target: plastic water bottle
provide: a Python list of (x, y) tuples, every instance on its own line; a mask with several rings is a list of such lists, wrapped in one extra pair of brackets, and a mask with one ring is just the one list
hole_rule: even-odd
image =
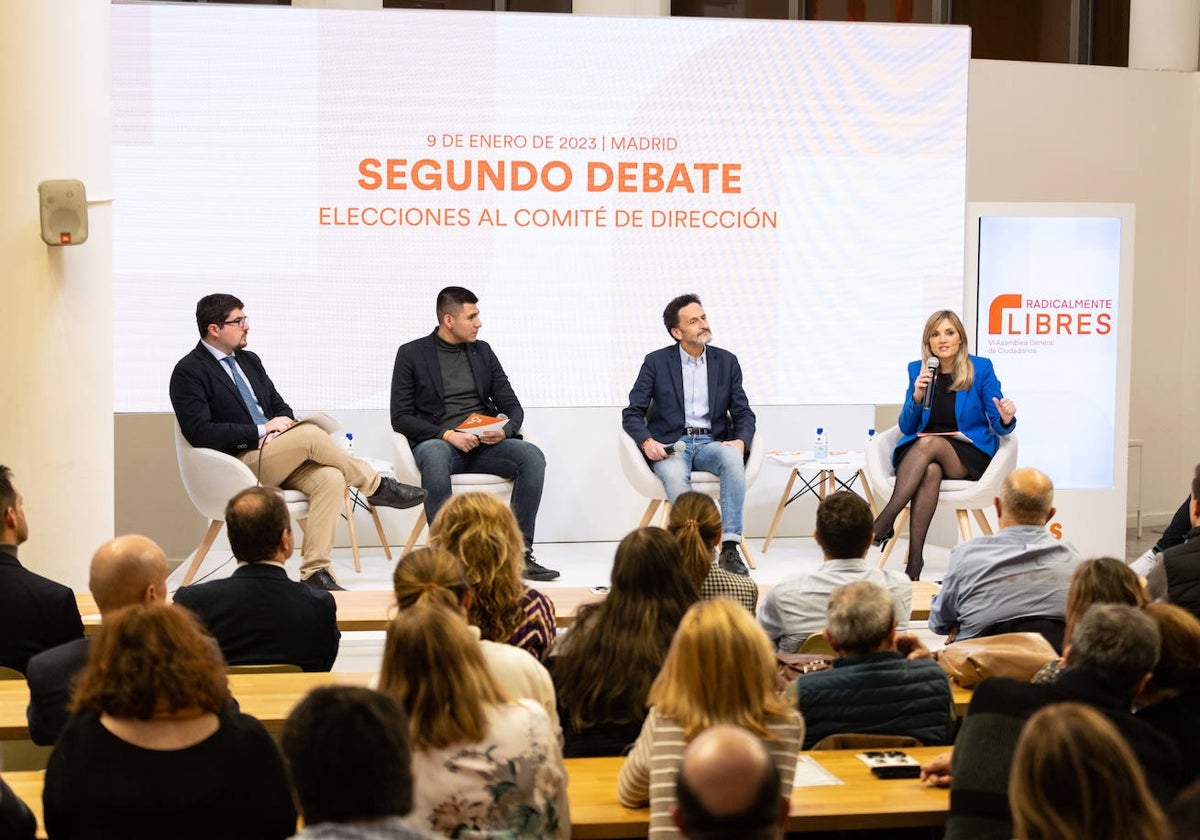
[(813, 458), (816, 460), (825, 460), (828, 456), (828, 446), (823, 427), (818, 427), (816, 436), (813, 447)]
[(343, 447), (348, 455), (353, 456), (354, 454), (354, 446), (353, 433), (346, 432), (344, 436), (343, 441)]
[(869, 428), (867, 433), (867, 437), (866, 444), (868, 449), (874, 439), (876, 432), (875, 428)]

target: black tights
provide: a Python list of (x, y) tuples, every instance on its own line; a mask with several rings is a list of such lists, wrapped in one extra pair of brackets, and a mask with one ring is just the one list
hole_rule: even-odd
[(917, 580), (923, 567), (923, 550), (929, 527), (937, 507), (942, 479), (966, 479), (969, 473), (954, 448), (945, 437), (919, 437), (908, 449), (896, 470), (895, 488), (890, 499), (875, 521), (874, 532), (877, 539), (886, 537), (893, 527), (897, 517), (906, 505), (911, 505), (909, 524), (909, 557), (906, 571), (910, 578)]

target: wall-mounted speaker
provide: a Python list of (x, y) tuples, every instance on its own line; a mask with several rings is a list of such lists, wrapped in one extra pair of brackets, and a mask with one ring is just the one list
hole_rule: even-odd
[(85, 189), (82, 181), (73, 179), (42, 181), (38, 187), (40, 209), (41, 237), (48, 245), (76, 245), (85, 242), (88, 236), (88, 219)]

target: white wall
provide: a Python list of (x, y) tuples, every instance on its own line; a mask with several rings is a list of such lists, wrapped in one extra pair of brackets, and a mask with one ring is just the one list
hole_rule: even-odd
[[(109, 4), (107, 0), (6, 0), (0, 4), (0, 216), (0, 302), (5, 340), (0, 388), (0, 461), (15, 470), (15, 483), (24, 496), (31, 537), (20, 553), (24, 565), (81, 589), (86, 587), (86, 568), (94, 549), (112, 534), (114, 512), (113, 485), (111, 215), (108, 203), (92, 204), (89, 214), (90, 239), (78, 247), (49, 247), (40, 240), (37, 184), (46, 179), (75, 178), (83, 180), (90, 199), (103, 199), (111, 193)], [(120, 313), (115, 328), (138, 314)]]

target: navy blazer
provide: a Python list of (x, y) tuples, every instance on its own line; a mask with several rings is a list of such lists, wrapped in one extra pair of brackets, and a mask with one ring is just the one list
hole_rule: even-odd
[[(202, 341), (176, 364), (170, 379), (170, 399), (183, 436), (193, 447), (213, 449), (235, 455), (258, 447), (259, 432), (226, 366), (215, 358)], [(246, 350), (237, 350), (234, 355), (238, 365), (248, 380), (263, 412), (269, 419), (279, 416), (295, 419), (292, 410), (278, 393), (256, 354)]]
[(87, 663), (90, 647), (90, 638), (80, 638), (41, 652), (29, 660), (26, 674), (30, 697), (27, 713), (27, 718), (31, 740), (37, 745), (54, 745), (69, 717), (68, 705), (75, 678)]
[(15, 555), (0, 551), (0, 664), (25, 673), (29, 660), (33, 655), (66, 642), (84, 637), (83, 626), (74, 594), (70, 588), (24, 568)]
[[(400, 346), (395, 359), (391, 386), (391, 421), (393, 430), (406, 436), (411, 447), (425, 440), (441, 437), (445, 406), (443, 381), (438, 355), (435, 330), (428, 335)], [(487, 342), (476, 341), (467, 344), (466, 352), (478, 395), (489, 415), (507, 414), (508, 422), (504, 429), (507, 437), (518, 437), (524, 415), (523, 409), (499, 361)]]
[[(669, 446), (682, 437), (685, 429), (684, 391), (679, 345), (674, 344), (650, 353), (645, 358), (629, 397), (629, 403), (622, 413), (622, 426), (639, 446), (649, 437)], [(742, 373), (735, 354), (709, 345), (706, 349), (710, 424), (714, 439), (724, 441), (738, 439), (743, 441), (748, 458), (756, 428), (756, 419), (742, 386)]]
[[(968, 356), (974, 365), (974, 376), (971, 390), (955, 392), (955, 412), (958, 430), (970, 439), (974, 446), (990, 456), (994, 455), (998, 446), (998, 436), (1010, 434), (1016, 427), (1016, 417), (1008, 427), (1002, 424), (1000, 414), (991, 399), (1003, 399), (1000, 382), (995, 376), (992, 363), (984, 357)], [(896, 444), (897, 449), (916, 438), (919, 432), (928, 425), (931, 411), (913, 401), (915, 381), (924, 368), (924, 362), (917, 360), (908, 365), (909, 383), (898, 424), (903, 435)]]
[(174, 602), (194, 612), (217, 641), (228, 664), (295, 664), (305, 671), (329, 671), (337, 657), (340, 635), (336, 620), (336, 602), (330, 593), (289, 579), (284, 569), (273, 565), (256, 563), (239, 566), (229, 578), (183, 587), (175, 591)]

